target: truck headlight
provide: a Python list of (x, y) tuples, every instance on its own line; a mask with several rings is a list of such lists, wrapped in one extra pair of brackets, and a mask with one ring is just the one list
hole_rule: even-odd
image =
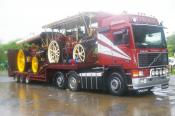
[(155, 72), (155, 75), (159, 75), (159, 71), (157, 69)]
[(162, 69), (164, 70), (162, 72), (164, 76), (166, 73), (166, 69)]
[(155, 75), (155, 71), (153, 69), (151, 72), (152, 77), (153, 76)]
[(159, 74), (162, 75), (163, 73), (163, 71), (161, 70), (159, 70)]

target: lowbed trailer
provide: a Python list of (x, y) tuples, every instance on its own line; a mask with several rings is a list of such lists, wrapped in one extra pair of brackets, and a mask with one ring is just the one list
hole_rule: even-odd
[(69, 88), (70, 90), (77, 91), (81, 89), (98, 89), (107, 90), (114, 95), (124, 95), (128, 90), (132, 90), (141, 92), (150, 91), (154, 87), (158, 86), (163, 89), (168, 88), (169, 77), (168, 70), (168, 55), (165, 37), (163, 29), (164, 27), (158, 23), (157, 19), (151, 17), (135, 15), (113, 15), (105, 13), (90, 13), (86, 12), (43, 26), (53, 31), (51, 32), (43, 32), (39, 35), (28, 39), (17, 42), (17, 44), (23, 44), (27, 43), (31, 46), (25, 49), (13, 50), (8, 50), (9, 76), (13, 77), (18, 82), (24, 82), (28, 83), (32, 80), (38, 81), (53, 82), (58, 88), (63, 89)]
[[(124, 81), (127, 85), (126, 87), (123, 87), (123, 89), (127, 90), (136, 90), (140, 92), (150, 91), (155, 85), (156, 85), (163, 88), (163, 89), (168, 87), (168, 82), (169, 80), (165, 77), (164, 77), (157, 79), (148, 78), (146, 79), (147, 83), (140, 84), (138, 81), (141, 79), (130, 80), (132, 79), (126, 75), (124, 74), (126, 74), (122, 69), (121, 71), (121, 67), (114, 66), (106, 67), (95, 67), (93, 63), (88, 66), (83, 64), (75, 64), (69, 65), (71, 64), (63, 64), (65, 65), (59, 64), (48, 64), (44, 69), (43, 74), (35, 74), (27, 72), (22, 73), (18, 71), (10, 72), (10, 76), (13, 76), (16, 81), (24, 83), (22, 82), (28, 83), (33, 80), (34, 81), (36, 81), (53, 82), (58, 88), (63, 89), (67, 88), (68, 85), (71, 89), (75, 91), (82, 89), (99, 89), (104, 90), (108, 89), (109, 84), (108, 82), (108, 78), (109, 76), (113, 77), (117, 76), (122, 77), (126, 76), (125, 77), (126, 80), (123, 80), (121, 84), (123, 84)], [(132, 83), (132, 81), (137, 81), (136, 83)], [(145, 81), (145, 79), (142, 80)], [(66, 84), (68, 84), (69, 81), (69, 85)]]

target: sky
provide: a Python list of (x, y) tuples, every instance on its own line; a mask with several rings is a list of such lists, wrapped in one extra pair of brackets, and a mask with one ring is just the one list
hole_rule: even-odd
[(164, 21), (164, 26), (168, 28), (165, 30), (166, 34), (167, 35), (171, 35), (169, 34), (175, 33), (175, 13), (172, 11), (175, 11), (175, 7), (173, 7), (173, 0), (84, 0), (30, 0), (0, 0), (0, 42), (4, 43), (15, 39), (22, 39), (37, 34), (42, 31), (42, 26), (49, 23), (65, 18), (65, 17), (74, 15), (84, 11), (101, 11), (115, 14), (119, 14), (125, 11), (129, 14), (129, 13), (134, 14), (143, 13), (149, 16), (155, 16), (160, 21)]

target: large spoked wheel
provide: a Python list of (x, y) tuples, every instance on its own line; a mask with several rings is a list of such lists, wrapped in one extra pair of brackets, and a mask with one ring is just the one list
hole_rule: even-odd
[(38, 64), (38, 59), (35, 55), (33, 58), (32, 56), (32, 71), (33, 73), (37, 73), (38, 72), (38, 68), (39, 62)]
[(58, 63), (60, 58), (60, 47), (57, 41), (53, 40), (52, 40), (49, 45), (48, 48), (48, 57), (49, 63)]
[(126, 93), (126, 84), (124, 80), (124, 79), (120, 73), (115, 72), (111, 74), (109, 78), (108, 85), (110, 93), (113, 95), (121, 96), (124, 95), (125, 91)]
[(78, 78), (76, 74), (70, 74), (68, 78), (68, 86), (70, 90), (74, 91), (78, 91), (79, 89), (79, 87)]
[(55, 76), (55, 82), (56, 86), (60, 89), (64, 89), (66, 85), (66, 82), (64, 74), (61, 72), (57, 72)]
[(73, 50), (73, 58), (74, 60), (78, 60), (80, 62), (85, 62), (86, 58), (86, 54), (85, 49), (81, 44), (76, 44)]
[(25, 63), (26, 63), (25, 59), (25, 55), (23, 50), (21, 49), (20, 49), (17, 54), (17, 67), (19, 72), (24, 72), (25, 68)]

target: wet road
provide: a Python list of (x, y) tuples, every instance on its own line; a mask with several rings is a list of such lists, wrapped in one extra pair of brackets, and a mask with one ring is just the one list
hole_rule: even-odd
[(59, 90), (48, 84), (42, 83), (35, 83), (27, 85), (18, 83), (16, 83), (10, 78), (1, 75), (0, 78), (0, 116), (46, 116), (44, 115), (51, 116), (58, 116), (62, 115), (67, 116), (175, 116), (175, 85), (173, 81), (175, 82), (175, 79), (172, 79), (170, 88), (166, 90), (162, 91), (158, 89), (155, 90), (154, 94), (146, 95), (133, 95), (122, 97), (111, 96), (111, 95), (100, 92), (72, 92), (68, 90)]

